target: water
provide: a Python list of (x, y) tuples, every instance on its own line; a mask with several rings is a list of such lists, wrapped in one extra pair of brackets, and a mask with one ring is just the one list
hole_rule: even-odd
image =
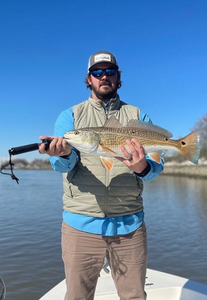
[(148, 266), (151, 268), (171, 273), (207, 284), (207, 187), (206, 180), (202, 179), (197, 179), (177, 177), (161, 176), (153, 182), (147, 182), (145, 190), (145, 204), (146, 220), (148, 231), (148, 249), (149, 253), (148, 262)]
[[(15, 172), (20, 181), (19, 186), (7, 176), (0, 175), (0, 226), (1, 230), (0, 239), (0, 275), (4, 278), (7, 288), (7, 295), (6, 300), (37, 300), (47, 291), (64, 278), (64, 271), (61, 256), (60, 240), (61, 236), (62, 208), (62, 175), (50, 170), (29, 171), (19, 170)], [(206, 180), (176, 177), (161, 176), (154, 181), (146, 183), (144, 192), (145, 216), (148, 232), (148, 267), (185, 277), (207, 284), (207, 187)]]

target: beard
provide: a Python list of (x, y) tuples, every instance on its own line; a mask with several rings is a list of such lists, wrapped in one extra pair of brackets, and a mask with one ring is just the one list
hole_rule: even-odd
[(92, 82), (91, 84), (91, 88), (94, 94), (95, 94), (97, 98), (103, 101), (107, 101), (115, 96), (117, 92), (118, 86), (118, 79), (115, 86), (112, 86), (111, 82), (106, 80), (107, 81), (101, 81), (98, 87), (95, 87)]

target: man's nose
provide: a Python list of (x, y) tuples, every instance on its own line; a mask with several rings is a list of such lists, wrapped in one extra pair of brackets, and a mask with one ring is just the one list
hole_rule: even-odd
[(108, 79), (108, 77), (106, 73), (104, 72), (101, 77), (102, 80), (105, 79), (103, 80)]

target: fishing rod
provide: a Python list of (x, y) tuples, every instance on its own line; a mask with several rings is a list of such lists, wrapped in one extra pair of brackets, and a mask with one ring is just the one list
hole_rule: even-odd
[[(45, 150), (47, 151), (52, 140), (53, 139), (46, 140), (48, 139), (43, 139), (41, 143), (35, 143), (12, 148), (8, 150), (9, 154), (9, 162), (1, 166), (0, 172), (5, 175), (10, 175), (12, 179), (16, 180), (17, 184), (19, 184), (19, 179), (15, 176), (13, 172), (13, 168), (14, 164), (12, 163), (11, 158), (12, 156), (21, 154), (33, 151), (38, 150), (40, 145), (43, 144), (45, 145)], [(6, 168), (8, 165), (10, 168), (10, 172), (12, 173), (3, 172), (2, 170)]]

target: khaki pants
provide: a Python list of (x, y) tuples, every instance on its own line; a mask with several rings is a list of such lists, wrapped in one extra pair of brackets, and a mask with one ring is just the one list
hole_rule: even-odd
[(82, 232), (72, 228), (63, 221), (62, 228), (62, 254), (65, 267), (65, 271), (67, 290), (65, 300), (90, 300), (94, 299), (94, 295), (97, 282), (105, 257), (108, 259), (111, 269), (112, 274), (117, 290), (119, 296), (121, 300), (146, 300), (144, 289), (146, 271), (147, 249), (147, 243), (146, 230), (144, 222), (140, 228), (129, 234), (110, 237), (106, 237), (99, 235)]

